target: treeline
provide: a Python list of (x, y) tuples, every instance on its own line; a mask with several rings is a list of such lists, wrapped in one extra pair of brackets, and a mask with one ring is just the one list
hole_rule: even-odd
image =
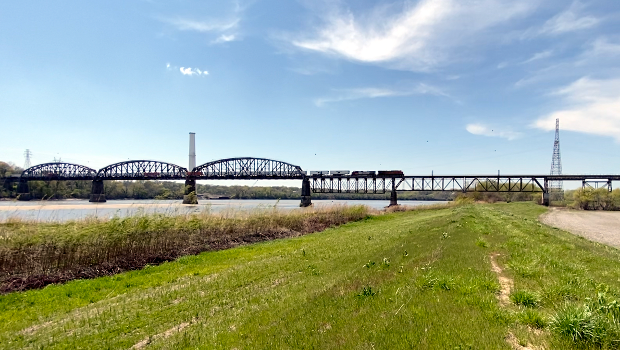
[(620, 189), (616, 189), (610, 192), (607, 188), (602, 188), (596, 189), (588, 188), (569, 191), (565, 191), (565, 203), (577, 209), (590, 210), (613, 210), (615, 211), (620, 210)]

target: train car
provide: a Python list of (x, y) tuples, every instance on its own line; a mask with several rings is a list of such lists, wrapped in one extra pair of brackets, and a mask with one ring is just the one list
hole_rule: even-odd
[(159, 176), (161, 174), (158, 172), (146, 172), (142, 174), (144, 175), (142, 176), (150, 178), (155, 178)]
[(351, 172), (348, 170), (333, 170), (329, 172), (331, 173), (329, 174), (336, 176), (348, 175)]
[(392, 176), (396, 175), (397, 176), (404, 176), (404, 174), (402, 170), (380, 170), (379, 172), (378, 170), (378, 175), (381, 176), (387, 175)]
[(374, 171), (353, 171), (351, 174), (351, 176), (375, 176), (376, 174), (376, 172)]
[(329, 175), (329, 171), (310, 171), (310, 175), (313, 176), (318, 176)]

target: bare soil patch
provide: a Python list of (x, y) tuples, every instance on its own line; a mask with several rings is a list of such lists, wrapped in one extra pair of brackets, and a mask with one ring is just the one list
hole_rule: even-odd
[(497, 263), (496, 259), (499, 254), (495, 253), (490, 255), (490, 259), (493, 273), (494, 272), (497, 274), (500, 285), (500, 293), (498, 297), (500, 304), (503, 307), (507, 306), (510, 302), (510, 296), (513, 284), (513, 281), (509, 278), (503, 275), (503, 270)]
[(551, 208), (548, 212), (540, 216), (539, 220), (544, 224), (565, 230), (593, 241), (609, 245), (620, 249), (620, 212), (586, 211), (574, 210), (559, 208)]

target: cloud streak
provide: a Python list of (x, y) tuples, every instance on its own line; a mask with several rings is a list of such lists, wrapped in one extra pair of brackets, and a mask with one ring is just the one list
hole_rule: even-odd
[(549, 131), (554, 129), (556, 117), (560, 119), (562, 129), (589, 134), (613, 137), (616, 141), (620, 143), (620, 79), (597, 80), (584, 77), (556, 91), (552, 95), (559, 96), (567, 107), (560, 109), (540, 118), (534, 122), (533, 126), (540, 129)]
[(480, 0), (474, 1), (458, 0), (421, 0), (414, 6), (406, 8), (402, 11), (392, 11), (387, 7), (377, 7), (370, 13), (356, 16), (349, 11), (335, 10), (324, 16), (324, 22), (311, 36), (302, 36), (289, 40), (294, 47), (361, 62), (389, 65), (398, 68), (419, 71), (425, 71), (446, 63), (453, 59), (450, 54), (458, 47), (465, 47), (475, 40), (476, 35), (513, 18), (527, 13), (533, 6), (534, 1)]
[(514, 140), (522, 136), (521, 132), (516, 132), (507, 130), (503, 130), (495, 129), (483, 124), (477, 123), (473, 124), (468, 124), (465, 129), (470, 133), (476, 135), (491, 137), (495, 137), (502, 138), (509, 140)]
[(574, 1), (566, 10), (561, 12), (549, 19), (543, 24), (539, 26), (532, 27), (521, 34), (521, 39), (530, 39), (542, 36), (555, 36), (585, 30), (593, 27), (597, 25), (601, 22), (601, 19), (590, 15), (583, 15), (582, 12), (586, 9), (584, 5), (577, 1)]
[(576, 0), (567, 10), (558, 14), (547, 21), (540, 30), (539, 34), (557, 35), (582, 30), (590, 28), (596, 25), (601, 21), (597, 18), (592, 16), (580, 16), (584, 6)]
[(421, 95), (425, 94), (439, 96), (449, 97), (450, 96), (437, 88), (423, 83), (420, 83), (414, 86), (406, 88), (381, 88), (373, 87), (350, 89), (335, 90), (336, 93), (332, 96), (319, 98), (315, 100), (315, 105), (321, 107), (328, 103), (340, 102), (345, 101), (363, 99), (369, 99), (388, 97), (408, 96), (413, 95)]
[(239, 24), (241, 20), (237, 15), (237, 10), (234, 18), (227, 20), (198, 20), (180, 17), (170, 18), (158, 18), (163, 22), (168, 24), (180, 31), (190, 31), (214, 35), (216, 35), (214, 39), (209, 43), (213, 44), (217, 44), (231, 42), (239, 39)]
[(545, 51), (536, 53), (530, 58), (522, 62), (522, 64), (525, 64), (529, 63), (543, 59), (551, 57), (553, 54), (553, 50), (547, 50)]
[(207, 32), (224, 32), (233, 29), (237, 27), (239, 23), (239, 19), (234, 19), (230, 21), (201, 21), (184, 18), (171, 18), (163, 19), (161, 20), (173, 26), (177, 29), (181, 31), (195, 31), (204, 33)]

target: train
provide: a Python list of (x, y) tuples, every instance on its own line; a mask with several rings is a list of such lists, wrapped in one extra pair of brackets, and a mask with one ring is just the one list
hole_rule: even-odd
[(377, 172), (379, 176), (385, 175), (389, 175), (404, 176), (404, 174), (402, 170), (381, 170)]
[(373, 177), (380, 176), (378, 177), (395, 176), (404, 176), (403, 170), (381, 170), (377, 172), (373, 171), (353, 171), (351, 172), (347, 170), (333, 170), (331, 171), (309, 171), (310, 176), (314, 177), (327, 176), (327, 175), (338, 176), (350, 175), (352, 177)]

